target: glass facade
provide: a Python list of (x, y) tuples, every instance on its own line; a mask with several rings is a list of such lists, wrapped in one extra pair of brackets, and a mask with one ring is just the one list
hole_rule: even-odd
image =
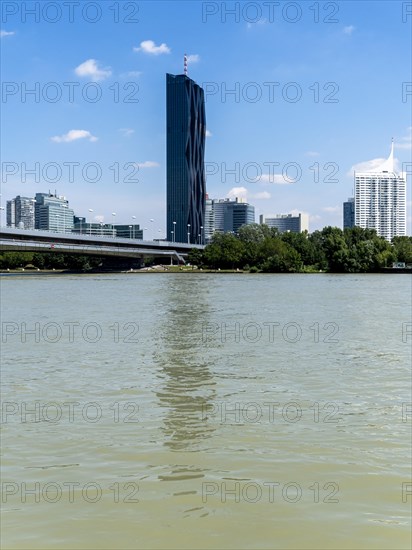
[(185, 75), (178, 75), (166, 74), (167, 113), (167, 232), (166, 239), (171, 241), (197, 243), (203, 233), (205, 209), (205, 180), (204, 161), (206, 125), (205, 114), (204, 93), (202, 88)]
[(348, 201), (344, 202), (343, 205), (343, 229), (347, 228), (351, 228), (354, 227), (355, 223), (355, 199), (353, 198), (349, 198)]
[(299, 233), (305, 231), (309, 231), (308, 215), (304, 213), (300, 213), (296, 216), (289, 214), (277, 214), (274, 216), (270, 216), (264, 217), (262, 214), (260, 217), (260, 223), (268, 225), (270, 227), (277, 228), (279, 232), (294, 232)]
[(227, 199), (208, 199), (206, 202), (206, 226), (205, 235), (206, 243), (209, 242), (214, 232), (226, 232), (237, 233), (239, 229), (242, 225), (251, 224), (255, 223), (255, 211), (254, 207), (248, 203), (242, 202), (237, 198), (235, 200)]
[(40, 193), (36, 193), (35, 200), (35, 229), (66, 233), (72, 231), (74, 223), (74, 214), (73, 210), (69, 208), (68, 200), (64, 197), (50, 194)]

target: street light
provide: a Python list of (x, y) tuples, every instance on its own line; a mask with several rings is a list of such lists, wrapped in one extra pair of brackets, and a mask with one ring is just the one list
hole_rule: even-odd
[(135, 221), (134, 221), (136, 218), (137, 217), (133, 215), (132, 217), (133, 223), (133, 239), (135, 239)]
[(115, 229), (114, 224), (116, 213), (114, 212), (112, 212), (113, 220), (113, 232), (112, 234), (114, 239), (115, 235)]
[[(89, 222), (89, 234), (91, 237), (92, 228), (92, 224), (90, 220)], [(88, 210), (91, 214), (92, 212), (93, 214), (94, 210), (89, 208)]]
[(69, 205), (63, 204), (61, 205), (64, 210), (63, 228), (63, 233), (66, 233), (66, 215), (68, 207), (68, 206)]
[(200, 226), (201, 232), (200, 244), (203, 244), (203, 226)]
[(175, 237), (174, 236), (174, 231), (173, 230), (171, 231), (172, 237), (172, 242), (176, 242), (174, 240)]
[(151, 231), (152, 233), (152, 240), (154, 240), (154, 231), (153, 226), (154, 228), (153, 224), (155, 220), (153, 219), (148, 220), (152, 223)]
[(31, 228), (31, 222), (29, 225), (28, 229), (35, 228), (35, 224), (36, 218), (35, 213), (36, 201), (35, 199), (31, 199), (30, 202), (32, 207), (30, 210), (30, 214), (33, 216), (32, 219), (33, 226)]
[(5, 209), (3, 206), (0, 206), (0, 227), (2, 227), (2, 214)]
[(131, 240), (132, 236), (131, 238), (132, 229), (132, 225), (129, 225), (129, 237)]
[(173, 239), (172, 239), (174, 243), (175, 241), (175, 240), (176, 223), (178, 222), (175, 221), (171, 222), (173, 223), (173, 229), (172, 233)]
[(188, 230), (187, 234), (188, 240), (188, 245), (190, 242), (190, 226), (191, 228), (190, 224), (187, 224)]

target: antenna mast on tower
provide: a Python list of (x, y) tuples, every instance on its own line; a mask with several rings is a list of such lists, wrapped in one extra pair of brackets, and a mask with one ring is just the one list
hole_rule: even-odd
[(187, 54), (185, 52), (184, 57), (184, 75), (187, 76), (188, 68), (187, 58)]

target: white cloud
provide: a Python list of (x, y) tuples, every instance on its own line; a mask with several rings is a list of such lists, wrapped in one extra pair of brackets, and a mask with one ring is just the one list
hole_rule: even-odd
[(290, 184), (294, 183), (295, 180), (289, 179), (286, 175), (280, 174), (262, 174), (261, 176), (256, 178), (256, 182), (270, 183), (282, 185), (283, 184)]
[(230, 189), (226, 196), (228, 198), (236, 198), (242, 199), (246, 201), (247, 199), (248, 194), (248, 190), (244, 187), (235, 187), (231, 189)]
[(248, 28), (246, 29), (251, 29), (253, 27), (257, 25), (264, 25), (268, 23), (268, 20), (265, 18), (261, 18), (254, 22), (248, 22), (246, 26)]
[(141, 163), (136, 163), (135, 166), (139, 168), (150, 168), (159, 167), (159, 163), (152, 161), (145, 161)]
[(412, 127), (408, 127), (407, 130), (407, 135), (404, 136), (398, 139), (400, 140), (394, 143), (394, 147), (397, 149), (410, 150), (412, 149)]
[(84, 77), (90, 77), (93, 81), (97, 81), (102, 80), (111, 76), (112, 72), (110, 67), (103, 68), (99, 68), (96, 59), (89, 59), (75, 68), (75, 72), (77, 76)]
[(320, 155), (320, 153), (316, 151), (307, 151), (306, 153), (305, 151), (305, 156), (312, 157), (316, 157)]
[(142, 72), (140, 71), (129, 71), (125, 73), (121, 73), (120, 76), (122, 78), (137, 78), (141, 76)]
[(169, 47), (164, 43), (163, 43), (158, 46), (156, 46), (154, 41), (150, 40), (140, 42), (140, 47), (134, 47), (132, 51), (141, 51), (148, 54), (154, 55), (169, 54), (171, 51)]
[(11, 36), (15, 34), (15, 32), (13, 31), (9, 31), (1, 30), (0, 33), (0, 37), (2, 38), (7, 36)]
[[(385, 158), (378, 158), (358, 163), (352, 166), (350, 170), (345, 174), (349, 177), (353, 177), (354, 171), (359, 172), (367, 172), (372, 171), (380, 167), (387, 159)], [(394, 159), (394, 167), (395, 171), (399, 171), (398, 160)]]
[(50, 139), (54, 142), (59, 143), (65, 142), (64, 143), (70, 142), (81, 139), (87, 139), (92, 142), (98, 141), (98, 138), (92, 135), (89, 131), (83, 130), (70, 130), (69, 132), (60, 136), (55, 136)]
[(208, 130), (206, 130), (205, 135), (207, 137), (212, 137), (212, 133)]
[(264, 192), (260, 192), (253, 194), (251, 194), (250, 197), (252, 199), (263, 200), (270, 199), (271, 197), (270, 193), (266, 191), (262, 191)]
[(352, 25), (348, 25), (350, 26), (345, 26), (343, 29), (343, 33), (346, 34), (351, 35), (355, 29), (356, 28)]
[(191, 54), (187, 56), (187, 64), (196, 63), (200, 61), (200, 56), (197, 54)]
[(134, 135), (135, 130), (134, 129), (126, 128), (121, 128), (120, 127), (119, 132), (121, 132), (124, 137), (130, 137), (133, 133)]

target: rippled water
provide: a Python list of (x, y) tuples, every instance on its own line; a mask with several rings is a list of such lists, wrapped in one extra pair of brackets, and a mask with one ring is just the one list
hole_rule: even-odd
[(411, 338), (411, 278), (405, 275), (285, 275), (199, 274), (138, 274), (2, 278), (2, 548), (150, 548), (403, 549), (411, 546)]

